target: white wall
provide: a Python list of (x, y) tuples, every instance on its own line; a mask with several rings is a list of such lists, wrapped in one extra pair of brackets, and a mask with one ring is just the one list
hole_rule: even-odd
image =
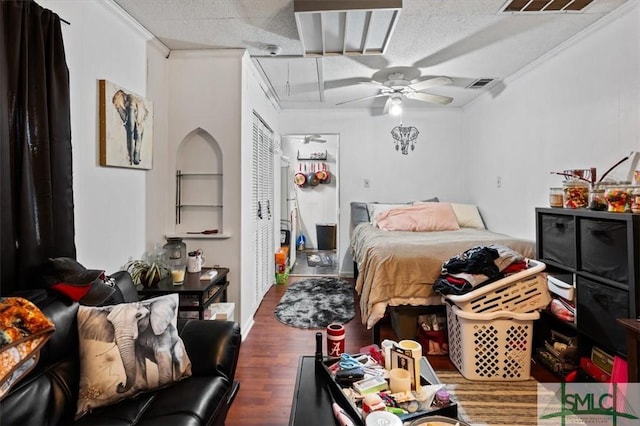
[[(465, 164), (468, 171), (468, 193), (479, 206), (489, 229), (525, 238), (535, 239), (534, 207), (548, 205), (548, 187), (560, 185), (563, 177), (549, 173), (567, 169), (596, 167), (599, 175), (633, 150), (640, 151), (640, 7), (638, 2), (631, 2), (541, 62), (506, 82), (506, 88), (496, 99), (486, 96), (464, 109)], [(496, 176), (502, 176), (502, 188), (496, 188)]]
[[(340, 182), (338, 239), (341, 258), (340, 274), (349, 275), (353, 270), (352, 258), (349, 249), (350, 216), (349, 203), (355, 201), (404, 202), (437, 196), (444, 200), (465, 202), (468, 198), (466, 172), (459, 154), (464, 149), (461, 134), (463, 116), (461, 110), (433, 108), (433, 111), (418, 111), (404, 110), (403, 125), (417, 127), (420, 132), (415, 150), (404, 156), (395, 150), (391, 130), (400, 123), (398, 118), (388, 116), (372, 116), (369, 111), (361, 110), (334, 111), (322, 110), (283, 110), (280, 115), (280, 127), (282, 134), (338, 134), (340, 138), (339, 149), (339, 169), (335, 172)], [(364, 179), (369, 179), (370, 187), (364, 189)]]
[(105, 270), (111, 272), (118, 270), (130, 257), (140, 257), (145, 250), (145, 225), (147, 216), (145, 202), (147, 171), (99, 166), (98, 103), (98, 79), (106, 79), (142, 96), (146, 96), (147, 58), (147, 43), (151, 36), (110, 2), (57, 0), (38, 0), (40, 5), (55, 12), (72, 25), (62, 24), (67, 63), (70, 73), (75, 228), (78, 261), (87, 267)]

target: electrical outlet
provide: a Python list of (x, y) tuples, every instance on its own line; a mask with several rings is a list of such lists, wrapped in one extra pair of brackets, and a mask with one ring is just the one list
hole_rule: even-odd
[(369, 179), (364, 179), (364, 188), (368, 188), (370, 187), (370, 183)]
[(496, 186), (497, 188), (501, 188), (502, 186), (502, 178), (501, 176), (497, 176), (496, 179)]

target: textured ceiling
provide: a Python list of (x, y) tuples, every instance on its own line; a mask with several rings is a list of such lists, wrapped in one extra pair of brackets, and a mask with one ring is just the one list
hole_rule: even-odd
[[(463, 106), (484, 91), (490, 90), (496, 97), (505, 88), (502, 81), (630, 0), (594, 0), (584, 11), (577, 13), (546, 13), (516, 14), (500, 12), (505, 4), (505, 0), (404, 0), (399, 19), (386, 53), (380, 56), (328, 56), (320, 58), (303, 57), (295, 21), (293, 0), (114, 0), (171, 50), (226, 48), (245, 48), (263, 72), (282, 108), (336, 108), (335, 104), (352, 99), (375, 95), (380, 91), (374, 84), (358, 84), (371, 79), (384, 82), (391, 71), (400, 70), (418, 80), (443, 75), (453, 79), (453, 84), (428, 89), (424, 92), (452, 96), (454, 100), (448, 107), (406, 99), (405, 106), (411, 108), (442, 108)], [(345, 104), (344, 108), (370, 108), (374, 111), (381, 111), (386, 98), (376, 98)], [(474, 80), (487, 77), (496, 79), (481, 90), (465, 88)], [(268, 56), (267, 45), (277, 45), (282, 49), (279, 56)]]

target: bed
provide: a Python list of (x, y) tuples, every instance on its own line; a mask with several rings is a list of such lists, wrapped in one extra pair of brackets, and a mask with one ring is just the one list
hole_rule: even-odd
[(416, 306), (437, 305), (442, 304), (440, 294), (433, 291), (433, 284), (440, 275), (443, 262), (468, 249), (479, 245), (500, 244), (511, 248), (527, 258), (534, 258), (535, 242), (527, 240), (519, 239), (486, 230), (476, 206), (463, 204), (437, 203), (437, 199), (433, 199), (424, 204), (442, 204), (436, 207), (440, 210), (446, 209), (444, 205), (450, 205), (458, 226), (449, 226), (458, 229), (425, 231), (384, 230), (375, 220), (383, 211), (403, 208), (411, 204), (384, 205), (377, 203), (351, 203), (352, 228), (350, 243), (355, 266), (356, 290), (359, 295), (363, 323), (370, 329), (374, 328), (374, 341), (376, 338), (376, 325), (383, 317), (388, 307), (408, 305)]

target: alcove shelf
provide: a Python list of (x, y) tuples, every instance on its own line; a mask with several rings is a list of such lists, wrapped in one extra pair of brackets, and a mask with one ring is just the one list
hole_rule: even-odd
[[(167, 231), (181, 238), (191, 238), (196, 237), (208, 239), (228, 238), (224, 233), (223, 215), (224, 217), (223, 198), (224, 181), (223, 176), (223, 154), (218, 143), (213, 136), (201, 128), (196, 128), (186, 135), (178, 145), (176, 151), (175, 176), (175, 200), (174, 204), (175, 214), (175, 229)], [(219, 234), (192, 234), (188, 232), (199, 232), (210, 229), (219, 229)]]
[(300, 161), (326, 161), (328, 157), (326, 149), (324, 152), (320, 152), (312, 153), (305, 155), (301, 156), (299, 150), (297, 153), (297, 160)]
[[(216, 173), (197, 171), (199, 172), (184, 172), (181, 170), (176, 170), (176, 224), (181, 224), (183, 209), (188, 208), (205, 208), (222, 209), (223, 207), (222, 203), (215, 202), (185, 201), (183, 198), (184, 194), (183, 189), (183, 185), (191, 178), (204, 179), (214, 184), (216, 180), (222, 181), (222, 173)], [(216, 234), (208, 234), (212, 236)]]

